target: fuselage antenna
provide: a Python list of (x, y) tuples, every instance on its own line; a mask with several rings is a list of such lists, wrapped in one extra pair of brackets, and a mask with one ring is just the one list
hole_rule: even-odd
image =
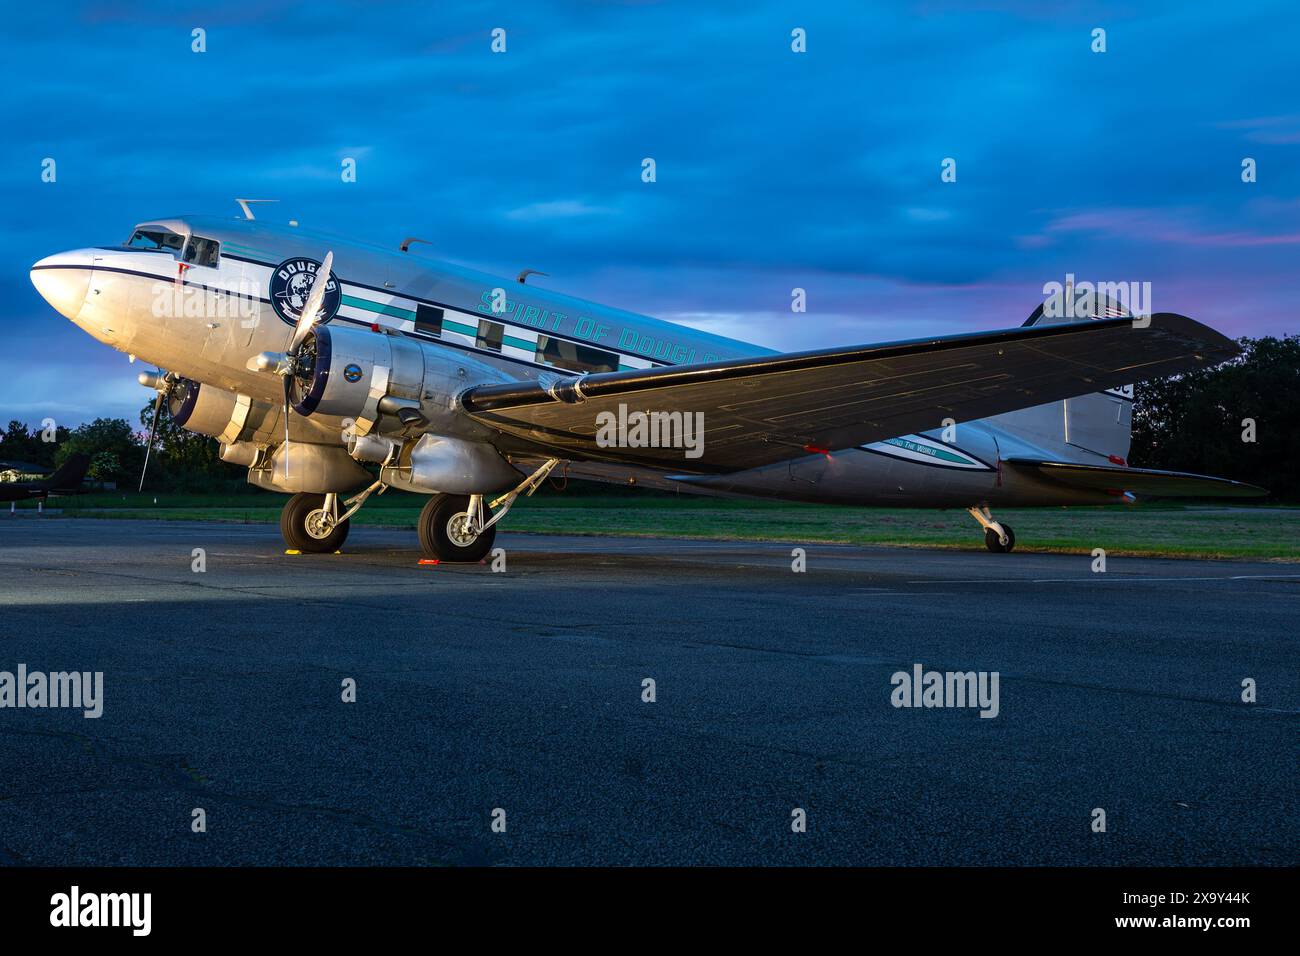
[(255, 220), (255, 217), (250, 207), (251, 203), (274, 203), (280, 201), (277, 199), (253, 199), (237, 198), (236, 201), (240, 206), (244, 214), (245, 220)]

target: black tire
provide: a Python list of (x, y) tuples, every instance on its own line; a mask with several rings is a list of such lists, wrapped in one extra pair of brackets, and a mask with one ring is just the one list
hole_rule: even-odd
[(350, 520), (340, 522), (325, 538), (316, 538), (307, 531), (306, 520), (311, 512), (322, 508), (324, 504), (324, 494), (299, 493), (292, 496), (283, 508), (280, 520), (280, 528), (283, 539), (290, 549), (306, 553), (330, 553), (340, 550), (349, 532)]
[(450, 562), (479, 562), (491, 551), (497, 527), (490, 527), (467, 546), (459, 545), (453, 541), (449, 535), (448, 525), (455, 516), (468, 510), (469, 496), (442, 494), (432, 496), (422, 509), (417, 526), (421, 548), (425, 557)]
[(986, 547), (992, 553), (1008, 553), (1013, 550), (1015, 543), (1015, 534), (1009, 525), (1003, 524), (1001, 525), (1007, 536), (1007, 544), (1003, 545), (997, 532), (992, 529), (986, 529), (985, 536)]

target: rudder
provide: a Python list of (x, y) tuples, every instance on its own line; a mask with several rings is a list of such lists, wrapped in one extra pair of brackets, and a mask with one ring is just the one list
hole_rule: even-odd
[[(1098, 456), (1118, 465), (1126, 465), (1130, 447), (1134, 386), (1127, 385), (1010, 413), (998, 417), (1010, 428), (1051, 444), (1058, 444), (1079, 457)], [(1077, 304), (1070, 311), (1075, 314), (1058, 317), (1044, 315), (1046, 302), (1039, 305), (1022, 325), (1072, 324), (1102, 318), (1126, 317), (1133, 315), (1121, 301), (1098, 293), (1092, 300), (1090, 314), (1079, 315)]]

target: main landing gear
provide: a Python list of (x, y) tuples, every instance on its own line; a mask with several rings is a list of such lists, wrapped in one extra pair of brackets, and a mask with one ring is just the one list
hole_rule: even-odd
[(495, 538), (496, 524), (508, 511), (521, 492), (530, 497), (558, 463), (559, 459), (548, 459), (545, 463), (512, 490), (485, 504), (483, 495), (462, 495), (440, 494), (432, 496), (422, 510), (417, 526), (422, 550), (426, 557), (455, 562), (477, 562), (489, 555)]
[[(455, 562), (478, 562), (488, 555), (494, 542), (497, 522), (507, 513), (520, 494), (532, 495), (560, 461), (550, 458), (512, 490), (490, 501), (479, 495), (436, 494), (431, 497), (422, 509), (417, 526), (421, 547), (426, 557)], [(291, 550), (310, 553), (327, 553), (339, 550), (348, 534), (350, 520), (372, 493), (387, 490), (382, 481), (377, 481), (342, 504), (337, 493), (320, 494), (302, 493), (293, 495), (283, 509), (280, 522), (282, 536)]]
[(343, 502), (345, 510), (341, 515), (339, 509), (339, 495), (335, 493), (323, 494), (300, 493), (292, 496), (281, 511), (280, 528), (283, 539), (290, 549), (306, 553), (331, 553), (340, 549), (348, 534), (350, 517), (357, 511), (372, 493), (385, 487), (377, 481), (363, 491)]
[(1015, 535), (1010, 526), (994, 521), (987, 506), (968, 508), (969, 512), (981, 525), (985, 530), (985, 543), (988, 550), (995, 553), (1008, 553), (1013, 550), (1015, 543)]

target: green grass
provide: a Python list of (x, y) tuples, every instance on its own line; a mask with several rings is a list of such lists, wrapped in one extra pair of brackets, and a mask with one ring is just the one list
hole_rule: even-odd
[[(518, 503), (503, 525), (509, 531), (820, 543), (874, 544), (971, 550), (983, 548), (982, 533), (964, 510), (932, 511), (804, 505), (774, 502), (645, 495), (563, 495), (547, 491)], [(995, 510), (995, 516), (1014, 526), (1018, 550), (1087, 553), (1100, 546), (1109, 554), (1264, 559), (1300, 562), (1300, 508), (1146, 504), (1125, 506)], [(144, 495), (115, 493), (56, 499), (49, 505), (68, 517), (199, 520), (257, 523), (277, 523), (284, 496), (254, 493), (222, 496), (180, 495)], [(392, 491), (370, 501), (354, 520), (357, 525), (414, 528), (423, 497)]]

